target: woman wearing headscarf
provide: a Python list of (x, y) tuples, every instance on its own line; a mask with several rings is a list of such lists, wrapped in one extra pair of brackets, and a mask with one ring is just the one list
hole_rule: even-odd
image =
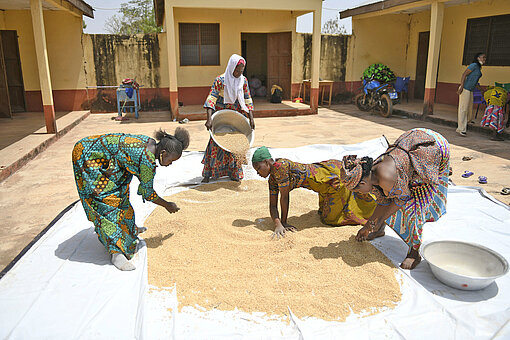
[(440, 134), (431, 130), (418, 128), (406, 132), (398, 138), (394, 144), (389, 146), (386, 152), (374, 161), (368, 157), (358, 158), (354, 155), (345, 156), (342, 163), (341, 180), (349, 190), (366, 193), (371, 192), (377, 197), (377, 206), (374, 212), (365, 225), (358, 231), (356, 238), (359, 242), (383, 236), (386, 222), (402, 239), (409, 247), (408, 254), (400, 266), (404, 269), (414, 269), (421, 259), (418, 252), (421, 245), (422, 228), (425, 222), (437, 221), (446, 211), (450, 150), (448, 141)]
[[(337, 160), (331, 160), (310, 164), (297, 163), (285, 158), (273, 159), (267, 147), (261, 147), (254, 152), (252, 159), (253, 167), (261, 177), (268, 178), (270, 199), (270, 215), (275, 225), (274, 235), (278, 238), (285, 235), (285, 231), (295, 231), (295, 227), (287, 223), (287, 218), (291, 191), (296, 188), (305, 188), (318, 193), (319, 199), (319, 207), (318, 212), (322, 223), (334, 226), (365, 224), (367, 220), (372, 214), (376, 206), (375, 200), (370, 194), (354, 193), (343, 185), (340, 179), (341, 162)], [(281, 216), (278, 212), (278, 198), (280, 194)]]
[(468, 66), (462, 75), (460, 85), (457, 91), (459, 96), (458, 117), (458, 124), (457, 133), (463, 137), (467, 137), (467, 125), (473, 118), (473, 91), (477, 85), (479, 80), (482, 76), (481, 70), (486, 61), (486, 57), (485, 53), (477, 53), (474, 58), (472, 63)]
[(134, 210), (129, 201), (130, 185), (132, 179), (135, 175), (139, 180), (138, 194), (142, 196), (144, 201), (150, 201), (165, 208), (170, 213), (176, 213), (179, 209), (175, 203), (164, 200), (154, 191), (153, 182), (156, 171), (156, 158), (161, 166), (168, 166), (181, 157), (182, 153), (189, 145), (189, 133), (184, 129), (178, 127), (173, 135), (168, 134), (161, 129), (154, 134), (158, 142), (148, 136), (117, 133), (112, 133), (85, 137), (75, 144), (72, 154), (73, 167), (75, 179), (80, 199), (88, 219), (94, 224), (99, 240), (111, 256), (111, 263), (121, 270), (132, 270), (136, 267), (129, 261), (135, 253), (139, 230), (136, 226)]
[[(205, 124), (206, 128), (210, 130), (212, 126), (212, 116), (216, 111), (224, 109), (229, 109), (237, 111), (248, 118), (252, 129), (256, 128), (255, 127), (252, 111), (253, 109), (253, 104), (249, 89), (248, 80), (243, 75), (244, 70), (246, 63), (245, 59), (234, 53), (230, 58), (224, 74), (222, 74), (215, 79), (204, 105), (207, 111), (207, 120)], [(222, 149), (210, 137), (202, 162), (204, 166), (202, 174), (203, 178), (202, 182), (208, 183), (211, 178), (215, 179), (225, 176), (229, 176), (231, 180), (240, 181), (243, 177), (242, 165), (235, 158), (233, 154)]]

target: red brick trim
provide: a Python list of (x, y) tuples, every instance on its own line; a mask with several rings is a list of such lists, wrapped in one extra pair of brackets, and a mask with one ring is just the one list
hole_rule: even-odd
[(176, 118), (179, 116), (179, 112), (178, 108), (179, 108), (178, 100), (178, 96), (179, 92), (177, 91), (171, 91), (169, 92), (170, 102), (170, 106), (172, 117), (172, 118)]
[(55, 116), (55, 110), (53, 105), (43, 105), (43, 110), (44, 114), (47, 133), (55, 134), (57, 131), (56, 121)]
[(310, 91), (310, 108), (313, 113), (318, 113), (319, 94), (319, 88), (311, 88)]
[(425, 88), (424, 97), (423, 111), (423, 115), (429, 115), (433, 114), (434, 105), (435, 99), (435, 93), (436, 89), (434, 88)]

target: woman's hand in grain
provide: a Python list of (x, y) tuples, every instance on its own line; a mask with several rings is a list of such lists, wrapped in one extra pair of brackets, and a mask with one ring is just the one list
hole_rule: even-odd
[(286, 231), (296, 232), (297, 230), (297, 228), (292, 225), (291, 225), (287, 223), (282, 223), (282, 224), (284, 227)]
[(276, 236), (277, 239), (280, 239), (280, 237), (285, 237), (285, 233), (288, 231), (294, 232), (298, 230), (293, 226), (289, 224), (285, 223), (279, 223), (275, 228), (274, 232), (272, 235), (272, 239)]
[(167, 202), (165, 206), (166, 210), (170, 213), (174, 213), (180, 210), (180, 208), (173, 202)]
[(369, 226), (365, 225), (359, 230), (355, 238), (358, 242), (366, 241), (368, 236), (372, 229)]

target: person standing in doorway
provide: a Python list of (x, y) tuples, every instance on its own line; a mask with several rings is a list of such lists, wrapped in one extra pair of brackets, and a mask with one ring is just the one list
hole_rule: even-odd
[(479, 80), (482, 76), (481, 70), (486, 61), (486, 53), (477, 53), (472, 63), (467, 68), (462, 75), (461, 82), (457, 92), (459, 96), (458, 117), (458, 126), (456, 132), (463, 137), (467, 137), (467, 125), (473, 118), (473, 91), (477, 85)]

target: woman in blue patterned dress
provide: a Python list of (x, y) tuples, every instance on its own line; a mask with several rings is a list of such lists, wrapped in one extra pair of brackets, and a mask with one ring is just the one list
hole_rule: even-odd
[(135, 253), (138, 230), (135, 224), (135, 216), (133, 208), (129, 201), (129, 186), (134, 174), (140, 181), (138, 193), (146, 201), (150, 201), (165, 208), (170, 213), (176, 213), (179, 209), (175, 203), (166, 201), (157, 195), (153, 188), (153, 182), (156, 171), (156, 158), (161, 166), (168, 166), (181, 157), (182, 153), (189, 145), (189, 134), (185, 129), (177, 128), (174, 135), (168, 134), (162, 130), (157, 131), (155, 135), (158, 142), (147, 136), (118, 133), (114, 133), (85, 137), (75, 144), (72, 155), (74, 174), (79, 195), (88, 219), (93, 222), (99, 239), (111, 256), (111, 261), (119, 270), (132, 270), (136, 267), (129, 261)]
[(426, 222), (437, 221), (446, 211), (450, 150), (448, 141), (440, 134), (431, 130), (418, 128), (406, 132), (398, 138), (394, 144), (389, 146), (386, 152), (374, 161), (368, 157), (358, 158), (354, 155), (344, 157), (341, 174), (342, 180), (349, 190), (373, 193), (376, 197), (377, 206), (374, 212), (365, 225), (359, 231), (356, 237), (358, 241), (370, 240), (384, 235), (385, 224), (389, 225), (406, 243), (409, 247), (408, 254), (400, 266), (404, 269), (414, 269), (421, 260), (418, 250), (421, 245), (422, 226)]
[[(251, 98), (247, 79), (242, 74), (246, 65), (246, 61), (239, 55), (233, 54), (229, 60), (225, 73), (217, 77), (214, 82), (204, 105), (207, 111), (207, 120), (205, 124), (206, 128), (210, 130), (212, 126), (212, 117), (214, 113), (219, 110), (228, 109), (234, 110), (239, 112), (248, 118), (252, 129), (256, 128), (255, 127), (252, 111), (253, 109), (253, 103)], [(231, 180), (240, 181), (243, 177), (242, 165), (235, 158), (233, 154), (222, 149), (210, 137), (202, 162), (204, 166), (202, 174), (203, 178), (202, 182), (207, 183), (211, 178), (215, 179), (225, 176), (229, 176)]]

